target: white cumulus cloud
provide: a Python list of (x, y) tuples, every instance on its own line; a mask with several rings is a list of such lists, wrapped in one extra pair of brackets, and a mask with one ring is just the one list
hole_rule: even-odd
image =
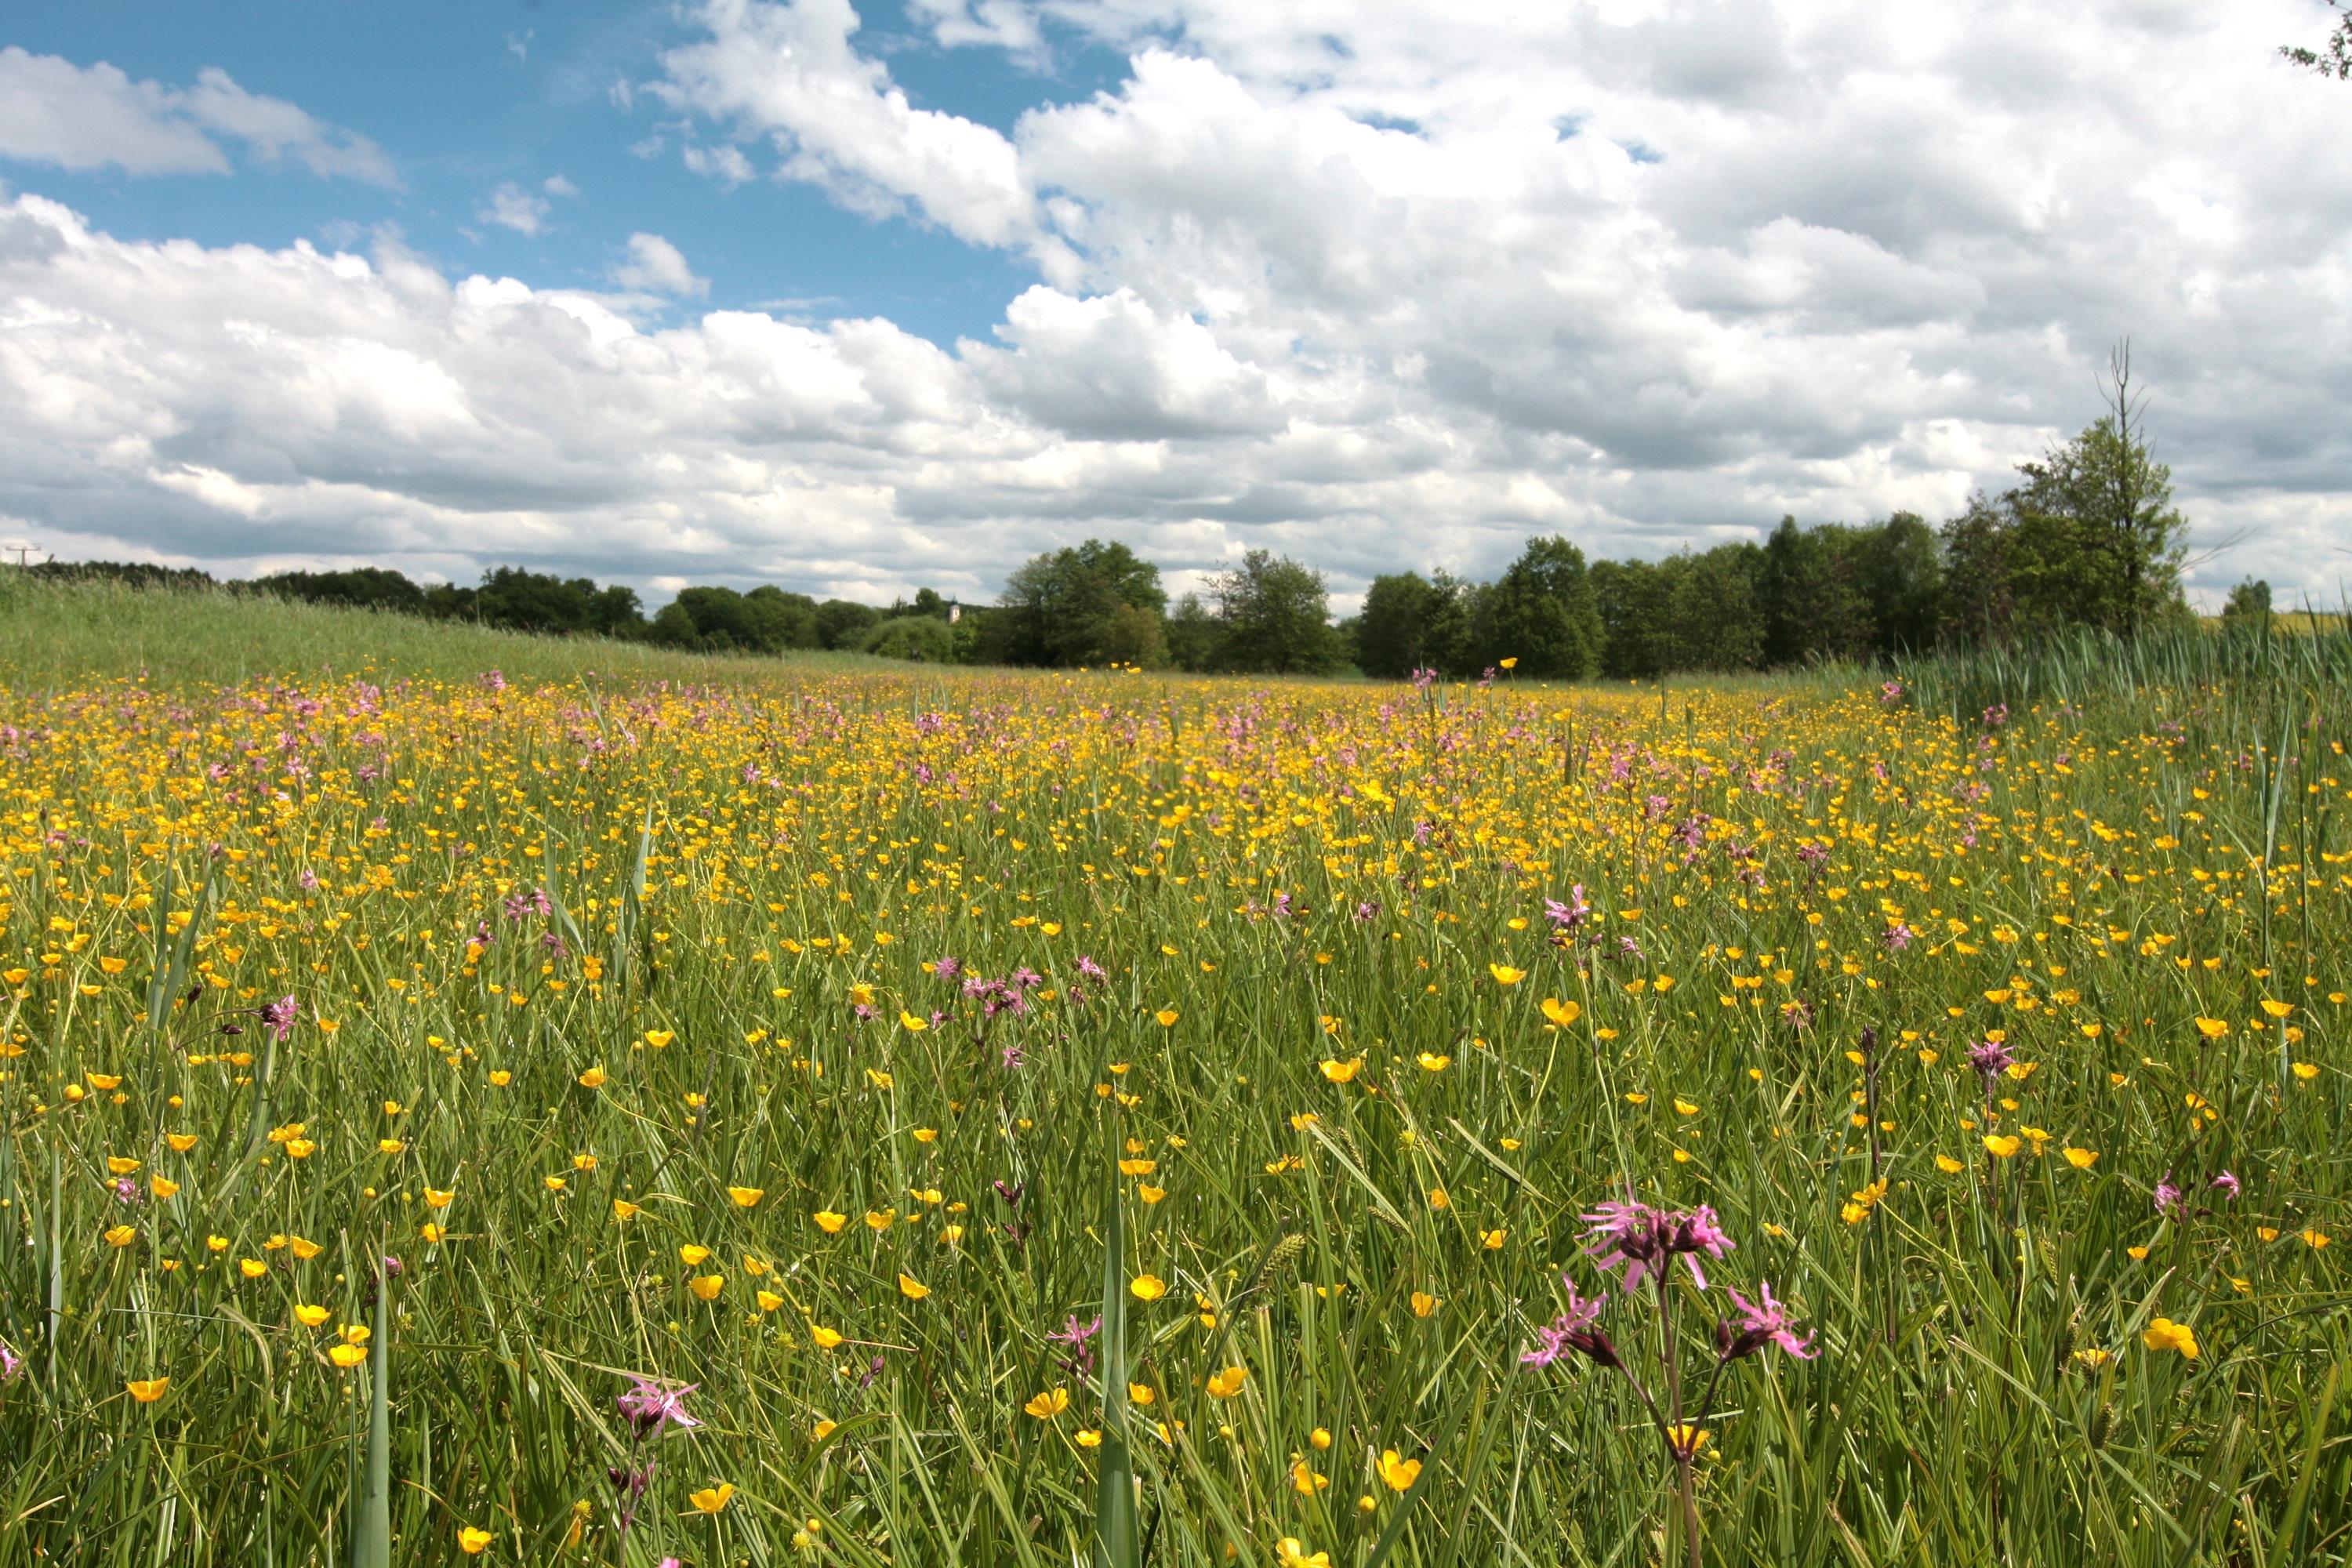
[(1014, 148), (994, 130), (947, 113), (914, 107), (880, 63), (858, 54), (850, 40), (860, 23), (848, 0), (797, 0), (780, 5), (759, 0), (706, 0), (699, 16), (712, 37), (666, 55), (667, 76), (656, 88), (665, 98), (773, 140), (791, 174), (824, 185), (850, 205), (879, 215), (911, 210), (961, 237), (982, 245), (1006, 244), (1026, 235), (1034, 220), (1033, 201), (1023, 184)]
[(37, 55), (12, 45), (0, 50), (0, 156), (77, 171), (115, 167), (131, 174), (222, 174), (231, 167), (220, 139), (240, 142), (252, 160), (265, 163), (292, 162), (320, 176), (353, 178), (384, 186), (398, 184), (397, 174), (383, 151), (364, 136), (320, 121), (286, 100), (248, 92), (218, 68), (205, 68), (190, 88), (176, 89), (150, 80), (134, 81), (116, 67), (102, 62), (85, 68), (56, 56)]
[(611, 268), (611, 279), (624, 289), (669, 295), (698, 297), (709, 294), (709, 281), (693, 274), (683, 254), (671, 242), (657, 235), (641, 232), (630, 235), (626, 247), (627, 258)]

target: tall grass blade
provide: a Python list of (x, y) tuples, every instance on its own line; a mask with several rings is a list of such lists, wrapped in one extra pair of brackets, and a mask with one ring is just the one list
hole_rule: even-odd
[(361, 1494), (354, 1519), (351, 1568), (392, 1568), (388, 1346), (388, 1304), (393, 1284), (379, 1242), (374, 1261), (378, 1277), (370, 1362), (369, 1428)]
[[(1132, 1458), (1129, 1445), (1127, 1415), (1128, 1385), (1124, 1270), (1124, 1199), (1114, 1145), (1107, 1164), (1108, 1170), (1105, 1257), (1101, 1290), (1102, 1442), (1097, 1453), (1098, 1481), (1095, 1507), (1095, 1568), (1140, 1568), (1140, 1556)], [(1118, 1120), (1115, 1114), (1105, 1118), (1115, 1145)]]

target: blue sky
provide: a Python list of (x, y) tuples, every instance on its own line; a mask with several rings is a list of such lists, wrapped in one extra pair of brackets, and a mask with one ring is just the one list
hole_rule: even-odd
[(1490, 575), (1536, 533), (1563, 533), (1593, 554), (1649, 556), (1810, 521), (1948, 514), (2097, 416), (2096, 371), (2128, 335), (2153, 433), (2196, 529), (2191, 591), (2210, 605), (2244, 574), (2333, 604), (2352, 545), (2352, 163), (2310, 154), (2340, 142), (2352, 89), (2292, 70), (2275, 47), (2326, 35), (2324, 0), (2113, 0), (2055, 13), (2039, 0), (1965, 0), (1923, 11), (1828, 0), (757, 0), (307, 5), (114, 0), (0, 11), (0, 534), (66, 557), (147, 558), (233, 573), (360, 563), (462, 581), (505, 562), (633, 582), (656, 601), (686, 582), (764, 583), (880, 602), (925, 584), (979, 598), (1035, 551), (1099, 536), (1135, 545), (1181, 591), (1261, 546), (1323, 569), (1343, 609), (1376, 573), (1432, 566)]
[[(879, 314), (940, 343), (986, 332), (1034, 270), (917, 224), (876, 224), (805, 184), (755, 181), (731, 187), (683, 169), (675, 154), (677, 117), (653, 102), (617, 107), (613, 89), (658, 77), (660, 54), (692, 36), (670, 6), (620, 0), (404, 5), (350, 0), (302, 8), (297, 23), (283, 4), (130, 3), (10, 7), (0, 42), (84, 63), (108, 61), (133, 78), (184, 83), (203, 65), (221, 66), (247, 90), (285, 100), (373, 140), (398, 168), (399, 189), (316, 177), (298, 169), (241, 170), (236, 176), (161, 179), (110, 173), (42, 172), (37, 184), (121, 237), (271, 246), (363, 235), (395, 223), (411, 245), (453, 269), (517, 276), (545, 286), (597, 287), (634, 231), (659, 232), (693, 258), (715, 307), (742, 309), (787, 300), (809, 315)], [(861, 5), (860, 43), (892, 60), (894, 77), (917, 102), (1009, 132), (1022, 110), (1117, 86), (1126, 59), (1060, 27), (1051, 59), (1031, 66), (935, 47), (896, 4)], [(548, 203), (541, 233), (528, 236), (478, 216), (502, 184)], [(561, 177), (579, 195), (550, 198), (544, 182)]]

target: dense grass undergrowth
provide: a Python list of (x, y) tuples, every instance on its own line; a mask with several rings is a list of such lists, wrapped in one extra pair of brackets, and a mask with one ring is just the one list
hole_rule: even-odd
[[(2352, 1465), (2344, 1439), (2347, 912), (2344, 666), (2335, 651), (2070, 653), (1871, 677), (1644, 691), (1314, 685), (725, 662), (427, 627), (184, 600), (174, 642), (147, 607), (96, 597), (88, 626), (30, 631), (16, 596), (0, 633), (0, 1560), (124, 1563), (1261, 1564), (1956, 1563), (2342, 1562)], [(1632, 1289), (1588, 1218), (1620, 1201), (1696, 1218), (1661, 1231), (1620, 1210), (1601, 1226), (1667, 1271)]]

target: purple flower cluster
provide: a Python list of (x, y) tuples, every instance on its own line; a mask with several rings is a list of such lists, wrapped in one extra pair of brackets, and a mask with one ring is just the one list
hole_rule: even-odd
[(261, 1007), (257, 1015), (263, 1026), (270, 1031), (274, 1043), (282, 1043), (290, 1032), (299, 1016), (300, 1005), (294, 995), (289, 994)]
[(1727, 1287), (1727, 1293), (1739, 1314), (1738, 1323), (1728, 1319), (1718, 1324), (1717, 1334), (1719, 1356), (1725, 1361), (1734, 1361), (1753, 1354), (1769, 1344), (1798, 1359), (1812, 1359), (1820, 1353), (1812, 1348), (1810, 1337), (1799, 1337), (1790, 1324), (1785, 1305), (1773, 1297), (1769, 1282), (1759, 1281), (1759, 1301), (1752, 1303)]
[(2014, 1058), (2005, 1044), (1987, 1040), (1971, 1047), (1968, 1054), (1969, 1062), (1988, 1082), (2004, 1073), (2013, 1063)]
[(1589, 1226), (1587, 1253), (1601, 1271), (1622, 1268), (1622, 1286), (1631, 1293), (1648, 1277), (1663, 1282), (1675, 1257), (1685, 1258), (1699, 1289), (1708, 1286), (1699, 1258), (1700, 1253), (1720, 1259), (1736, 1245), (1721, 1228), (1717, 1212), (1705, 1204), (1688, 1211), (1668, 1210), (1634, 1202), (1610, 1200), (1599, 1205), (1596, 1211), (1580, 1216)]
[(509, 922), (520, 922), (534, 914), (543, 918), (551, 914), (553, 906), (550, 896), (543, 888), (536, 888), (528, 893), (517, 892), (505, 900), (503, 906), (504, 918)]
[(965, 998), (981, 1002), (983, 1018), (992, 1018), (1002, 1012), (1009, 1012), (1017, 1016), (1025, 1015), (1029, 1009), (1026, 993), (1043, 984), (1045, 977), (1025, 966), (1015, 970), (1008, 979), (997, 980), (973, 975), (965, 980), (962, 990)]
[(1622, 1365), (1612, 1342), (1596, 1326), (1606, 1298), (1582, 1299), (1563, 1274), (1562, 1284), (1568, 1294), (1568, 1306), (1550, 1324), (1537, 1331), (1538, 1344), (1521, 1355), (1521, 1363), (1531, 1368), (1549, 1367), (1571, 1350), (1607, 1368)]
[(632, 1386), (615, 1397), (616, 1409), (630, 1423), (639, 1440), (652, 1440), (673, 1426), (681, 1431), (693, 1429), (703, 1424), (687, 1410), (684, 1400), (699, 1386), (631, 1374)]
[(1082, 1324), (1074, 1314), (1068, 1317), (1064, 1329), (1047, 1333), (1046, 1338), (1051, 1342), (1067, 1346), (1069, 1352), (1057, 1362), (1061, 1368), (1075, 1376), (1091, 1375), (1095, 1365), (1095, 1353), (1090, 1342), (1103, 1325), (1099, 1314), (1089, 1323)]
[(1584, 887), (1580, 883), (1571, 886), (1570, 900), (1565, 903), (1548, 898), (1545, 901), (1547, 918), (1555, 928), (1555, 939), (1568, 937), (1592, 916), (1591, 907), (1586, 899)]

